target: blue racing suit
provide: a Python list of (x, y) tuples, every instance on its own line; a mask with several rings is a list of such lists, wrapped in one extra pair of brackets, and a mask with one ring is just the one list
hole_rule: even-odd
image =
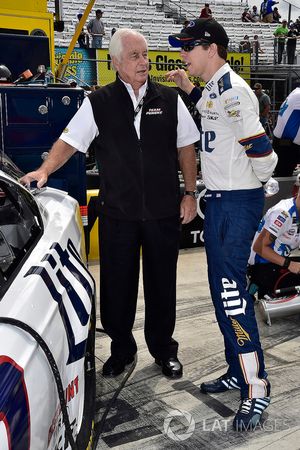
[(229, 366), (228, 375), (237, 377), (241, 390), (241, 398), (261, 398), (266, 396), (266, 385), (263, 355), (252, 300), (246, 289), (246, 272), (252, 241), (262, 215), (264, 200), (262, 184), (270, 178), (277, 161), (277, 157), (259, 120), (259, 108), (257, 98), (245, 81), (231, 70), (228, 64), (224, 64), (207, 83), (200, 98), (200, 93), (194, 88), (190, 95), (201, 115), (201, 135), (202, 139), (201, 164), (203, 179), (207, 189), (204, 231), (204, 239), (206, 248), (210, 289), (218, 323), (224, 338), (226, 359)]

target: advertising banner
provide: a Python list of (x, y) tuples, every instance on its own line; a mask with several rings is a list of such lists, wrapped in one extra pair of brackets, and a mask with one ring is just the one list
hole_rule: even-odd
[[(79, 85), (97, 85), (102, 86), (115, 81), (115, 72), (112, 66), (108, 49), (89, 49), (75, 48), (71, 55), (65, 77), (69, 79), (75, 79)], [(150, 68), (149, 74), (152, 81), (167, 85), (174, 87), (174, 83), (166, 81), (165, 75), (168, 71), (184, 67), (180, 56), (180, 52), (176, 51), (158, 51), (148, 50)], [(227, 61), (236, 72), (248, 82), (250, 79), (250, 54), (244, 53), (228, 53), (228, 57)], [(56, 65), (61, 60), (67, 51), (67, 47), (55, 47), (55, 53)], [(189, 76), (190, 80), (194, 83), (201, 80), (197, 77)], [(200, 85), (205, 85), (202, 81)]]
[[(96, 63), (95, 58), (96, 56), (95, 49), (74, 48), (69, 61), (65, 75), (65, 78), (70, 79), (75, 79), (79, 86), (89, 85), (90, 86), (98, 84), (97, 78)], [(67, 47), (55, 47), (55, 56), (56, 66), (61, 61), (67, 51)]]
[[(149, 73), (151, 80), (157, 82), (174, 87), (174, 83), (166, 81), (165, 75), (168, 71), (185, 67), (183, 66), (179, 51), (155, 51), (149, 50), (148, 54), (149, 56), (150, 69)], [(115, 72), (112, 67), (109, 54), (108, 49), (98, 49), (96, 54), (97, 58), (97, 62), (98, 84), (105, 85), (115, 80)], [(228, 53), (228, 57), (227, 61), (231, 66), (241, 77), (245, 78), (247, 82), (250, 77), (250, 54), (244, 53)], [(193, 83), (200, 80), (198, 77), (189, 76), (190, 79)]]

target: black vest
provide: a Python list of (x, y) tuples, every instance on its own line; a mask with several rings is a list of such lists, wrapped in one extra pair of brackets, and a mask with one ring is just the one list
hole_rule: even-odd
[(177, 128), (177, 108), (178, 94), (176, 90), (148, 81), (148, 90), (143, 104), (140, 129), (141, 136), (139, 141), (134, 125), (134, 110), (131, 98), (124, 84), (118, 79), (114, 82), (89, 95), (95, 121), (99, 130), (99, 135), (94, 141), (100, 173), (100, 202), (101, 212), (115, 218), (129, 220), (151, 220), (179, 215), (180, 195), (178, 173)]

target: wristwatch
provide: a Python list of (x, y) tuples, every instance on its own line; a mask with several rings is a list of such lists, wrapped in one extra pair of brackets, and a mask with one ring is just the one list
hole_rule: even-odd
[(287, 269), (289, 267), (291, 260), (287, 257), (285, 257), (284, 263), (282, 267)]
[(184, 193), (185, 197), (187, 195), (191, 196), (195, 199), (197, 199), (199, 196), (199, 192), (196, 190), (192, 191), (185, 191)]

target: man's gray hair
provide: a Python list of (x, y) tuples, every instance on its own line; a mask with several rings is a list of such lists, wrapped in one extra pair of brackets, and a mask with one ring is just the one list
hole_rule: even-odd
[(109, 48), (109, 53), (111, 58), (114, 57), (118, 60), (120, 61), (123, 50), (123, 39), (129, 36), (142, 37), (145, 41), (147, 48), (148, 46), (147, 41), (143, 35), (135, 30), (127, 28), (121, 28), (116, 31), (113, 35), (110, 41)]

